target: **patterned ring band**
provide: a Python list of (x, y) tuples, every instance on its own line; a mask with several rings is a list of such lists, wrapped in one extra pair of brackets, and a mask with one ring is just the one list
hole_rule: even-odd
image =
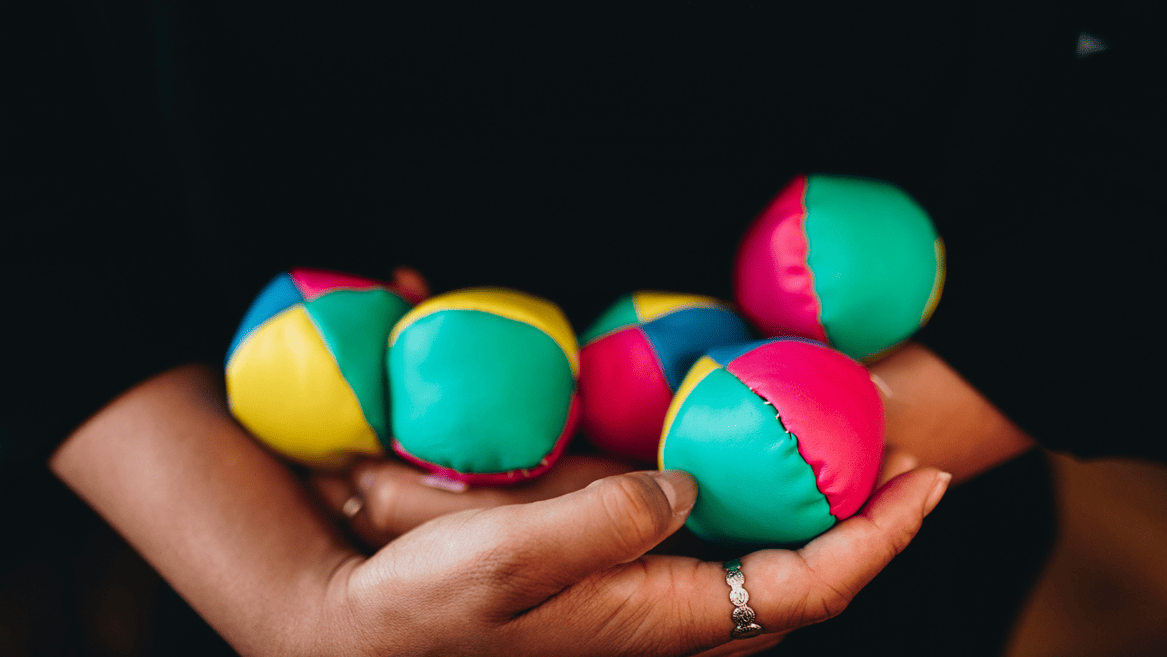
[(730, 599), (735, 608), (731, 615), (736, 626), (731, 631), (731, 639), (744, 639), (754, 637), (762, 633), (763, 628), (755, 622), (756, 616), (755, 612), (748, 604), (749, 596), (743, 586), (745, 578), (740, 569), (741, 565), (740, 559), (735, 559), (723, 564), (727, 572), (726, 581), (731, 588)]

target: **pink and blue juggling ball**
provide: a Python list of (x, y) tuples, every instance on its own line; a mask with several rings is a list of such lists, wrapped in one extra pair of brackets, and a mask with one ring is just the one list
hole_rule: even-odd
[(295, 269), (275, 277), (260, 293), (246, 313), (229, 348), (226, 360), (226, 383), (229, 406), (235, 418), (261, 442), (281, 454), (312, 466), (339, 467), (353, 454), (384, 454), (383, 442), (388, 439), (388, 388), (383, 365), (391, 328), (412, 306), (402, 295), (386, 284), (367, 278), (325, 270)]
[(660, 467), (689, 471), (697, 480), (700, 493), (686, 525), (698, 536), (709, 540), (758, 544), (788, 544), (806, 542), (859, 510), (874, 488), (882, 456), (884, 437), (884, 413), (881, 400), (866, 368), (848, 357), (815, 341), (798, 338), (780, 338), (712, 350), (696, 362), (682, 383), (667, 413), (659, 454)]
[(929, 319), (939, 299), (943, 285), (945, 268), (943, 244), (927, 212), (903, 190), (887, 182), (860, 178), (825, 175), (800, 175), (788, 184), (750, 226), (741, 242), (735, 264), (735, 298), (746, 318), (766, 336), (793, 335), (822, 341), (858, 360), (874, 359), (911, 336)]
[(655, 462), (663, 422), (674, 393), (691, 365), (707, 350), (716, 346), (743, 342), (750, 339), (749, 327), (724, 303), (711, 297), (663, 292), (639, 291), (619, 298), (581, 337), (579, 394), (581, 406), (581, 430), (594, 444), (608, 451), (648, 462)]

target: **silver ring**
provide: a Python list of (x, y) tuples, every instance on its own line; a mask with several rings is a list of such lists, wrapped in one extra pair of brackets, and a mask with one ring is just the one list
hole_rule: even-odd
[(735, 559), (723, 564), (727, 572), (726, 577), (726, 583), (731, 587), (730, 600), (735, 608), (731, 615), (735, 625), (730, 634), (732, 639), (746, 639), (762, 634), (763, 628), (755, 622), (757, 613), (748, 605), (749, 595), (744, 588), (744, 576), (740, 569), (741, 565), (740, 559)]
[(364, 498), (359, 494), (355, 494), (344, 502), (341, 510), (344, 516), (351, 519), (357, 515), (364, 508)]

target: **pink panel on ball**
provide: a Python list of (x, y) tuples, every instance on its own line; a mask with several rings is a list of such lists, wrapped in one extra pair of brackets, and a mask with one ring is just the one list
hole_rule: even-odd
[(592, 442), (603, 449), (649, 462), (655, 462), (662, 427), (673, 394), (668, 385), (658, 357), (646, 335), (639, 327), (630, 327), (590, 343), (580, 351), (579, 394), (582, 412), (581, 428)]
[(800, 175), (784, 188), (746, 232), (738, 252), (735, 265), (735, 293), (737, 301), (747, 319), (768, 336), (795, 335), (826, 342), (827, 338), (821, 323), (821, 305), (816, 293), (813, 274), (807, 263), (808, 242), (805, 230), (807, 176)]
[(794, 340), (771, 343), (757, 348), (733, 360), (726, 369), (776, 408), (783, 425), (798, 438), (798, 450), (815, 473), (819, 489), (828, 499), (832, 515), (841, 520), (853, 515), (862, 505), (873, 490), (882, 456), (884, 437), (884, 413), (882, 403), (866, 369), (846, 356), (820, 345)]
[(306, 301), (310, 301), (336, 289), (362, 290), (379, 287), (386, 287), (380, 282), (372, 279), (344, 273), (325, 270), (309, 269), (293, 269), (290, 273), (294, 282)]

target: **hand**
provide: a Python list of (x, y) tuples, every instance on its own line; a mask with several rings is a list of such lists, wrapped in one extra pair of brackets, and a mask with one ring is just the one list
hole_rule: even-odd
[[(243, 654), (427, 654), (524, 652), (528, 654), (680, 654), (728, 643), (730, 605), (721, 564), (676, 556), (644, 556), (644, 552), (681, 525), (696, 495), (693, 480), (683, 473), (635, 473), (606, 478), (578, 491), (545, 501), (458, 512), (424, 524), (367, 558), (347, 545), (309, 499), (300, 481), (280, 462), (253, 442), (229, 416), (218, 372), (193, 365), (165, 372), (124, 393), (74, 432), (50, 459), (52, 470), (118, 529), (214, 628)], [(907, 544), (943, 491), (948, 479), (934, 470), (914, 470), (884, 485), (857, 517), (846, 520), (799, 551), (766, 550), (743, 557), (743, 570), (760, 625), (773, 634), (838, 613), (854, 593)]]
[(579, 490), (604, 477), (629, 472), (635, 469), (632, 464), (615, 458), (566, 454), (544, 475), (512, 486), (467, 488), (462, 490), (441, 486), (442, 481), (410, 465), (391, 459), (369, 459), (357, 462), (347, 472), (314, 474), (309, 481), (322, 500), (341, 520), (345, 520), (352, 533), (370, 548), (379, 548), (422, 523), (447, 514), (472, 509), (541, 501)]
[(966, 481), (1033, 448), (1034, 441), (936, 354), (921, 345), (911, 342), (869, 367), (880, 389), (886, 412), (887, 445), (910, 452), (924, 465), (940, 468), (953, 474), (957, 483)]
[[(446, 514), (477, 508), (487, 508), (549, 499), (581, 489), (603, 477), (629, 472), (635, 469), (631, 463), (611, 457), (568, 454), (543, 476), (513, 486), (501, 487), (455, 488), (443, 487), (428, 474), (410, 465), (390, 459), (367, 459), (356, 463), (347, 472), (314, 474), (309, 480), (317, 494), (339, 519), (346, 521), (350, 531), (368, 547), (376, 549), (423, 523)], [(913, 456), (890, 447), (883, 457), (878, 485), (919, 465)]]
[[(429, 654), (688, 654), (725, 645), (726, 649), (755, 649), (748, 641), (729, 645), (732, 607), (722, 564), (683, 557), (644, 554), (682, 525), (697, 495), (695, 482), (684, 472), (634, 473), (602, 479), (578, 491), (545, 501), (472, 510), (443, 516), (401, 536), (370, 558), (350, 558), (333, 575), (325, 618), (332, 644), (318, 647), (321, 653), (386, 654), (410, 645), (413, 652)], [(798, 550), (764, 550), (741, 557), (745, 586), (760, 626), (774, 635), (829, 618), (841, 612), (856, 593), (907, 545), (947, 487), (950, 477), (930, 468), (900, 474), (878, 490), (862, 511)], [(775, 643), (775, 636), (764, 636), (750, 642)]]

